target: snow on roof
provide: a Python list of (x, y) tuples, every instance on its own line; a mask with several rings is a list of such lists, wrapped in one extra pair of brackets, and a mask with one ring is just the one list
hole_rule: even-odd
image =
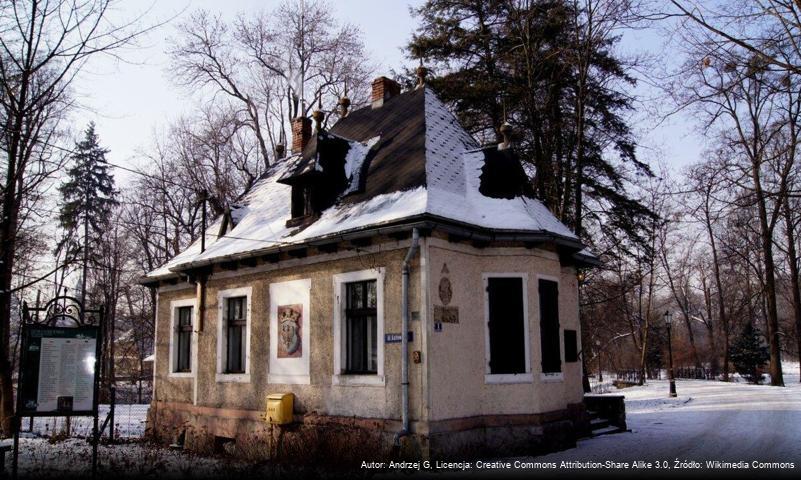
[[(201, 253), (199, 240), (161, 267), (147, 274), (149, 278), (164, 277), (192, 263), (210, 263), (234, 255), (281, 246), (300, 244), (313, 239), (380, 225), (426, 214), (489, 229), (553, 234), (573, 240), (578, 238), (538, 200), (521, 196), (510, 199), (488, 198), (479, 192), (481, 168), (485, 159), (477, 144), (461, 126), (455, 117), (430, 89), (425, 87), (423, 112), (425, 124), (425, 185), (377, 194), (355, 202), (347, 195), (358, 187), (363, 162), (374, 145), (392, 144), (392, 139), (371, 135), (367, 141), (352, 141), (346, 159), (346, 170), (350, 183), (340, 202), (322, 212), (320, 218), (303, 229), (285, 226), (291, 216), (291, 186), (277, 182), (297, 165), (292, 157), (273, 165), (240, 201), (241, 206), (232, 210), (232, 216), (237, 219), (236, 226), (218, 239), (219, 220), (207, 229), (205, 251)], [(398, 101), (407, 94), (410, 103), (420, 91), (411, 91), (391, 100)], [(362, 112), (362, 116), (381, 114), (378, 108), (371, 112)], [(409, 159), (391, 159), (386, 161), (404, 162), (407, 168)], [(366, 183), (372, 181), (368, 173)]]
[(359, 189), (360, 184), (360, 180), (364, 162), (370, 149), (380, 140), (380, 135), (370, 139), (363, 144), (359, 142), (352, 142), (345, 159), (345, 174), (350, 184), (343, 194), (346, 195)]
[(577, 237), (564, 225), (538, 200), (520, 196), (509, 200), (486, 197), (479, 192), (479, 178), (484, 161), (484, 154), (443, 103), (428, 89), (426, 95), (426, 138), (428, 193), (427, 212), (439, 216), (486, 228), (512, 230), (546, 231), (570, 238)]

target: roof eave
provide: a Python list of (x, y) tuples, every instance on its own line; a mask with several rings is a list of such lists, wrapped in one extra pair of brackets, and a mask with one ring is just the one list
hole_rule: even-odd
[(573, 257), (578, 267), (583, 268), (599, 268), (604, 266), (603, 262), (597, 257), (593, 255), (587, 255), (579, 253), (574, 253)]
[[(429, 214), (422, 214), (378, 225), (373, 225), (308, 239), (294, 244), (273, 246), (179, 264), (170, 269), (174, 276), (202, 267), (254, 257), (273, 253), (329, 243), (333, 241), (346, 241), (371, 235), (392, 233), (416, 227), (434, 230), (436, 229), (461, 236), (469, 240), (534, 242), (539, 243), (552, 242), (561, 247), (579, 251), (586, 247), (579, 239), (543, 230), (538, 231), (489, 229)], [(162, 278), (146, 277), (157, 281)]]

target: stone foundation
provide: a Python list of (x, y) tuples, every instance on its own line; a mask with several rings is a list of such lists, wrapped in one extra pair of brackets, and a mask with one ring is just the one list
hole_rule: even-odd
[(535, 455), (574, 447), (576, 439), (588, 431), (588, 420), (582, 404), (570, 405), (567, 409), (548, 413), (523, 415), (495, 415), (412, 423), (412, 429), (415, 433), (401, 439), (399, 449), (393, 447), (396, 433), (401, 429), (399, 420), (328, 416), (312, 413), (296, 416), (292, 425), (278, 426), (265, 423), (260, 411), (214, 408), (174, 402), (153, 402), (148, 415), (148, 435), (158, 443), (169, 444), (183, 442), (185, 448), (200, 453), (227, 453), (244, 459), (285, 461), (297, 464), (335, 464), (350, 466), (365, 461), (385, 461), (390, 458), (417, 459), (449, 459)]
[(264, 421), (262, 412), (248, 410), (213, 408), (174, 402), (152, 402), (148, 415), (148, 436), (157, 443), (170, 444), (183, 442), (184, 448), (203, 454), (226, 453), (243, 459), (259, 461), (267, 460), (284, 461), (301, 464), (333, 464), (351, 465), (355, 462), (381, 460), (400, 453), (406, 456), (416, 456), (415, 452), (420, 450), (419, 443), (416, 438), (403, 441), (405, 452), (392, 452), (394, 435), (400, 428), (400, 422), (390, 420), (327, 416), (314, 414), (296, 415), (294, 423), (282, 426), (269, 424)]
[(575, 447), (577, 438), (581, 437), (589, 428), (589, 421), (582, 404), (574, 404), (563, 410), (538, 414), (516, 415), (490, 415), (430, 422), (428, 438), (430, 459), (474, 458), (479, 455), (483, 457), (502, 457), (528, 455), (537, 455)]

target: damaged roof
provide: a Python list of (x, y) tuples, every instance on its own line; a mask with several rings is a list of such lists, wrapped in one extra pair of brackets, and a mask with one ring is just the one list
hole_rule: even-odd
[[(200, 252), (200, 239), (164, 265), (145, 276), (150, 281), (174, 275), (183, 270), (306, 243), (351, 232), (421, 220), (447, 222), (502, 234), (538, 234), (576, 252), (584, 248), (578, 238), (532, 195), (522, 168), (512, 151), (491, 147), (481, 148), (430, 88), (425, 86), (389, 98), (378, 108), (366, 107), (352, 112), (327, 131), (315, 132), (302, 152), (273, 164), (242, 198), (232, 215), (239, 221), (219, 237), (219, 219), (206, 230), (206, 251)], [(304, 228), (293, 228), (286, 225), (291, 216), (291, 184), (301, 177), (324, 171), (330, 165), (344, 169), (345, 187), (335, 202)]]

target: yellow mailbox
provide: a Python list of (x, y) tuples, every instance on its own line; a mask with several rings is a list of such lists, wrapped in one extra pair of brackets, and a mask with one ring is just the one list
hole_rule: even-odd
[(294, 397), (292, 393), (276, 393), (267, 395), (267, 400), (265, 420), (269, 423), (282, 425), (292, 423), (293, 419), (293, 405)]

